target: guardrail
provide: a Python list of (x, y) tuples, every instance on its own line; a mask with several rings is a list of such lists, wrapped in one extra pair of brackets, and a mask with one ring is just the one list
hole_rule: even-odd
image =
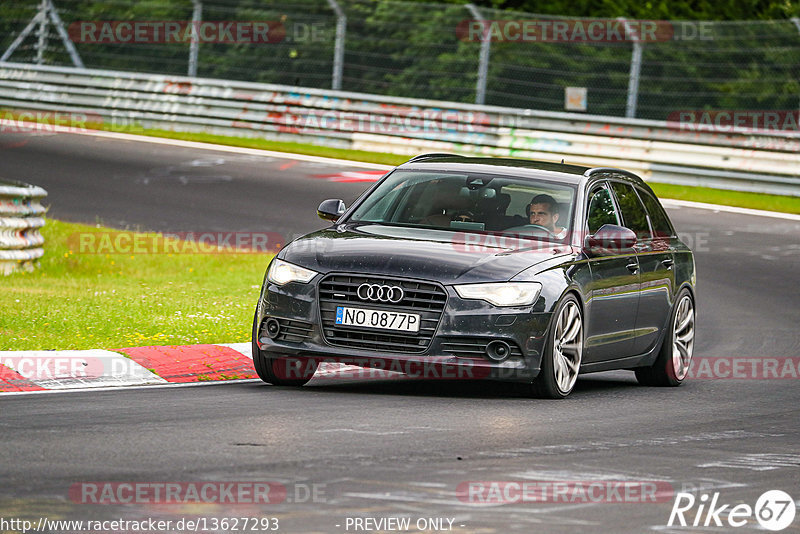
[(653, 181), (800, 196), (800, 131), (761, 132), (738, 128), (723, 132), (682, 129), (666, 122), (519, 109), (362, 94), (244, 82), (8, 63), (0, 66), (0, 108), (69, 113), (90, 122), (102, 121), (113, 128), (135, 132), (142, 127), (309, 143), (335, 147), (413, 155), (422, 152), (439, 151), (566, 161), (576, 164), (628, 168)]
[(42, 246), (45, 241), (38, 230), (45, 224), (45, 219), (41, 216), (47, 211), (39, 202), (48, 194), (43, 188), (15, 181), (0, 181), (0, 274), (6, 275), (17, 270), (32, 270), (36, 259), (40, 258), (44, 253)]

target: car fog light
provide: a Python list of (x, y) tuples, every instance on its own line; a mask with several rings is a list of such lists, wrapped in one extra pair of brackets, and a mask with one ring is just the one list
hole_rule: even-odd
[(503, 361), (509, 357), (511, 350), (507, 342), (496, 340), (489, 343), (486, 348), (486, 356), (493, 361), (498, 362)]
[(266, 321), (266, 332), (270, 339), (276, 339), (280, 333), (280, 324), (275, 318), (271, 318)]

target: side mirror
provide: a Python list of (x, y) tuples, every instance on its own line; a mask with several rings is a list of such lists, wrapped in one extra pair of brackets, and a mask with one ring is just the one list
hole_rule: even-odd
[(317, 214), (321, 219), (336, 222), (345, 211), (346, 207), (345, 203), (339, 199), (328, 199), (320, 203), (317, 210)]
[(609, 224), (604, 224), (595, 234), (586, 236), (584, 244), (584, 252), (590, 256), (605, 256), (621, 254), (635, 245), (637, 241), (636, 234), (631, 230), (625, 227)]

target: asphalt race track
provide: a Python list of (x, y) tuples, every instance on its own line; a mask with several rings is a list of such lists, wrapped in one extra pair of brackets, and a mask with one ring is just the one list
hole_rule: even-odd
[[(529, 400), (509, 385), (474, 382), (316, 379), (300, 390), (268, 386), (255, 381), (192, 387), (158, 387), (0, 397), (0, 517), (127, 520), (249, 516), (279, 518), (279, 532), (364, 532), (354, 518), (411, 518), (411, 532), (677, 532), (744, 532), (761, 530), (753, 516), (743, 527), (666, 527), (676, 492), (690, 491), (699, 498), (719, 492), (719, 503), (754, 505), (766, 490), (780, 489), (800, 500), (799, 377), (773, 380), (691, 380), (675, 390), (638, 387), (632, 373), (622, 371), (583, 376), (569, 399), (562, 401)], [(333, 197), (352, 201), (368, 184), (330, 181), (322, 176), (359, 168), (69, 134), (41, 135), (0, 135), (0, 176), (34, 183), (48, 189), (51, 218), (161, 231), (274, 231), (289, 237), (323, 226), (314, 211), (320, 200)], [(698, 274), (698, 337), (694, 357), (755, 358), (800, 356), (800, 221), (683, 208), (669, 208), (674, 224), (695, 249)], [(288, 490), (284, 502), (263, 505), (82, 504), (74, 485), (89, 482), (215, 482), (278, 482)], [(542, 481), (575, 482), (651, 481), (669, 489), (654, 502), (567, 502), (565, 497), (544, 502), (484, 502), (461, 491), (467, 481)], [(799, 518), (784, 532), (800, 532)], [(685, 517), (694, 521), (697, 505)], [(399, 531), (382, 522), (384, 532)]]

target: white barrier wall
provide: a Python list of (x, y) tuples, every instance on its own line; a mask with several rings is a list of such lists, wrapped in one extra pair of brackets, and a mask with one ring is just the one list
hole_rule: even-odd
[(543, 159), (595, 166), (612, 166), (632, 170), (648, 180), (800, 196), (800, 132), (757, 132), (740, 129), (733, 131), (700, 131), (665, 122), (506, 108), (220, 80), (4, 63), (0, 65), (0, 109), (39, 111), (43, 114), (66, 111), (70, 121), (90, 126), (100, 123), (131, 132), (147, 128), (241, 136), (410, 155), (432, 151)]

